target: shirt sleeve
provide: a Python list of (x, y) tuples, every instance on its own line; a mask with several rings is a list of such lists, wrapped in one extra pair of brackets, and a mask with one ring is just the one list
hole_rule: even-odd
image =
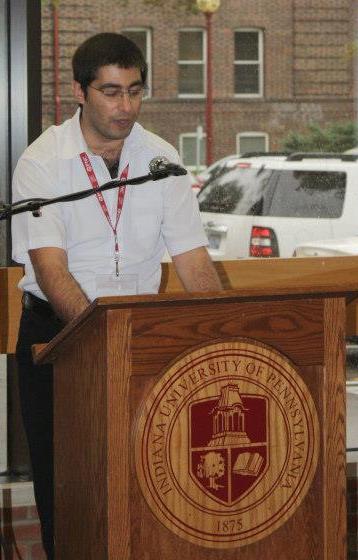
[[(25, 212), (12, 217), (12, 255), (15, 262), (26, 264), (30, 261), (28, 253), (29, 249), (36, 249), (44, 247), (55, 247), (66, 249), (66, 238), (60, 203), (42, 207), (40, 217), (34, 217), (31, 212)], [(44, 198), (49, 199), (59, 195), (56, 186), (56, 169), (51, 170), (51, 165), (41, 165), (35, 160), (22, 155), (17, 165), (14, 173), (12, 187), (12, 196), (13, 202), (35, 198)]]
[(164, 215), (162, 228), (165, 244), (171, 257), (196, 248), (208, 245), (208, 241), (201, 221), (197, 198), (194, 194), (187, 176), (181, 176), (168, 179), (164, 188)]

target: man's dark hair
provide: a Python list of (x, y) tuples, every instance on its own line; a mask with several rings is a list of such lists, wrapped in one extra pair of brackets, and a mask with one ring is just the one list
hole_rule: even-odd
[(142, 53), (135, 43), (123, 35), (116, 33), (101, 33), (91, 37), (82, 43), (76, 50), (72, 59), (73, 77), (75, 81), (79, 82), (84, 93), (86, 94), (87, 88), (96, 77), (97, 72), (99, 68), (108, 65), (115, 65), (121, 68), (138, 68), (141, 73), (141, 79), (145, 86), (147, 75), (147, 65)]

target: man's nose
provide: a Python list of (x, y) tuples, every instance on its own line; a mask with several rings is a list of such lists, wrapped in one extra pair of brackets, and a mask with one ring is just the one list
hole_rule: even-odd
[(131, 95), (127, 92), (121, 92), (121, 93), (118, 97), (118, 104), (123, 111), (127, 112), (131, 112), (132, 110), (132, 104), (130, 96)]

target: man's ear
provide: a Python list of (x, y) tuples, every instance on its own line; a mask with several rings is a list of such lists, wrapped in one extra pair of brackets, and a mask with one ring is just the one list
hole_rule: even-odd
[(85, 95), (79, 82), (78, 82), (74, 80), (72, 82), (72, 88), (73, 94), (78, 103), (83, 105), (85, 101)]

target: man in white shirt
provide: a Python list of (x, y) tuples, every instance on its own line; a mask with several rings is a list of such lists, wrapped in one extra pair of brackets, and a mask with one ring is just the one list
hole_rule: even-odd
[[(171, 256), (177, 273), (185, 289), (189, 291), (216, 291), (222, 288), (206, 249), (207, 242), (201, 223), (197, 204), (187, 177), (174, 177), (123, 189), (113, 189), (78, 201), (45, 206), (40, 217), (34, 217), (30, 212), (13, 218), (13, 259), (25, 265), (25, 275), (20, 286), (24, 290), (23, 309), (17, 350), (22, 408), (33, 468), (35, 493), (42, 526), (44, 546), (49, 560), (54, 557), (53, 544), (52, 372), (48, 366), (34, 367), (31, 360), (31, 343), (49, 341), (64, 325), (83, 311), (99, 295), (122, 295), (140, 293), (157, 293), (160, 281), (160, 263), (166, 247)], [(145, 87), (147, 68), (140, 50), (125, 37), (114, 33), (103, 33), (88, 39), (77, 50), (73, 58), (73, 90), (80, 107), (74, 117), (58, 127), (50, 127), (25, 152), (18, 162), (13, 181), (13, 201), (30, 198), (50, 198), (103, 184), (113, 178), (133, 177), (147, 174), (149, 163), (155, 156), (163, 156), (178, 164), (178, 155), (174, 148), (157, 136), (145, 130), (137, 123)]]

